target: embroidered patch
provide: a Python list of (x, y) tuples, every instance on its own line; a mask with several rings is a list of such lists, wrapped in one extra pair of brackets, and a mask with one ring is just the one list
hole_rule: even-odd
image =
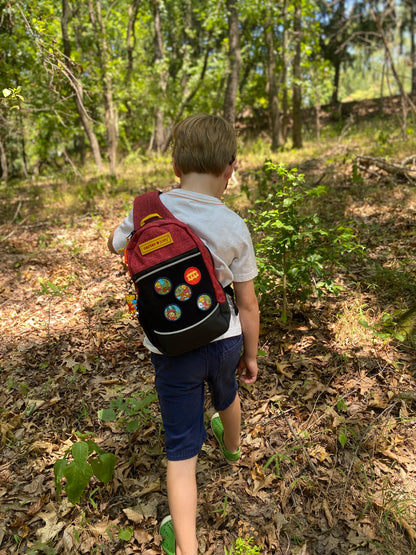
[(160, 235), (141, 244), (139, 244), (140, 251), (143, 256), (168, 245), (174, 243), (171, 235), (168, 231), (167, 233)]
[(165, 318), (170, 321), (177, 321), (181, 316), (181, 310), (177, 305), (173, 304), (171, 304), (166, 307), (164, 311)]
[(129, 310), (132, 314), (136, 314), (137, 312), (137, 300), (136, 295), (132, 294), (126, 294), (125, 297), (126, 301), (128, 305)]
[(184, 276), (185, 282), (191, 285), (195, 285), (199, 283), (201, 279), (201, 273), (199, 269), (195, 267), (190, 267), (185, 271)]
[(160, 295), (164, 295), (168, 294), (171, 290), (172, 289), (172, 285), (171, 281), (167, 278), (161, 277), (155, 282), (154, 287), (155, 291)]
[(175, 288), (174, 294), (176, 299), (180, 301), (186, 301), (190, 299), (192, 295), (192, 291), (190, 287), (189, 286), (185, 284), (181, 284)]
[(202, 294), (198, 297), (197, 301), (197, 305), (200, 310), (205, 311), (209, 310), (212, 304), (212, 300), (210, 296), (207, 294)]

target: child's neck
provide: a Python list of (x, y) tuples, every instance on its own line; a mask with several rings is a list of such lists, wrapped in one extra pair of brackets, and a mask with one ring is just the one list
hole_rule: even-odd
[(180, 178), (180, 188), (186, 190), (215, 197), (220, 199), (226, 187), (226, 182), (223, 175), (217, 177), (211, 174), (191, 173), (186, 174), (182, 174)]

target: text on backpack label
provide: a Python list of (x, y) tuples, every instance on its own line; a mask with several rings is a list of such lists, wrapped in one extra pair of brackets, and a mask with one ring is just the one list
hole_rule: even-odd
[(168, 232), (145, 242), (139, 245), (140, 251), (143, 256), (168, 245), (173, 243), (172, 235)]

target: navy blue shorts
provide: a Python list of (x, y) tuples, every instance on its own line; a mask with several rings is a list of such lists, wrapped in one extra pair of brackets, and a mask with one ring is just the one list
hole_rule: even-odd
[(242, 349), (242, 335), (210, 343), (203, 347), (182, 355), (171, 357), (152, 353), (151, 358), (155, 371), (155, 383), (161, 409), (162, 419), (165, 431), (165, 445), (168, 460), (174, 461), (185, 460), (193, 457), (199, 453), (206, 438), (206, 432), (204, 424), (204, 385), (207, 381), (210, 390), (213, 404), (216, 410), (221, 411), (229, 407), (235, 399), (238, 387), (236, 372)]

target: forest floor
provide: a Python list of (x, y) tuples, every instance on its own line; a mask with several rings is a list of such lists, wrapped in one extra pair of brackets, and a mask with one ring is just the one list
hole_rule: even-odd
[[(261, 347), (268, 355), (261, 357), (259, 379), (253, 386), (240, 388), (243, 412), (242, 459), (234, 466), (224, 463), (210, 431), (196, 467), (199, 492), (198, 532), (201, 554), (224, 555), (238, 538), (253, 537), (263, 554), (319, 554), (416, 553), (416, 355), (411, 318), (406, 339), (400, 338), (390, 317), (397, 311), (414, 308), (416, 288), (416, 184), (370, 165), (365, 172), (357, 173), (351, 153), (359, 155), (353, 144), (337, 143), (320, 150), (319, 159), (301, 160), (306, 153), (290, 154), (305, 174), (307, 182), (328, 185), (328, 193), (317, 207), (323, 217), (351, 222), (361, 244), (365, 245), (365, 257), (340, 271), (337, 280), (344, 288), (338, 296), (325, 296), (294, 308), (291, 320), (284, 326), (270, 307), (263, 309)], [(103, 422), (96, 414), (117, 399), (140, 399), (153, 390), (153, 374), (141, 331), (129, 315), (124, 300), (128, 281), (120, 261), (106, 250), (107, 234), (123, 217), (135, 192), (133, 180), (98, 188), (93, 211), (73, 196), (73, 184), (41, 178), (2, 189), (0, 246), (0, 553), (86, 553), (155, 555), (161, 553), (158, 523), (167, 513), (164, 446), (160, 415), (156, 401), (140, 412), (141, 424), (136, 432), (127, 432), (125, 421)], [(88, 434), (104, 450), (117, 455), (114, 477), (106, 486), (92, 479), (84, 498), (74, 506), (63, 491), (61, 503), (57, 499), (53, 466), (79, 438), (76, 433)], [(253, 189), (253, 169), (241, 162), (241, 183), (234, 184), (227, 202), (238, 204), (243, 177)], [(213, 411), (208, 394), (206, 402), (207, 424)]]

